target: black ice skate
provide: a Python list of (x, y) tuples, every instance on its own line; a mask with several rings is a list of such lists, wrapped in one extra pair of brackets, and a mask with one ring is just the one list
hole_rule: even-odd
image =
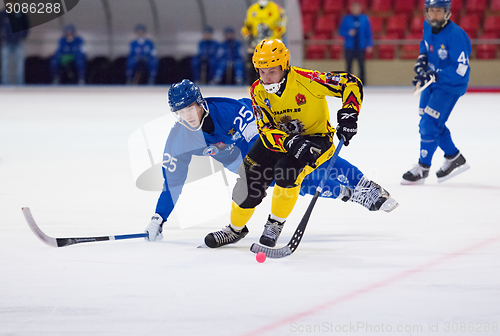
[(285, 222), (281, 222), (271, 219), (270, 216), (269, 216), (264, 228), (263, 234), (260, 238), (260, 243), (269, 247), (275, 247), (282, 230)]
[(363, 177), (354, 190), (344, 186), (342, 186), (341, 193), (341, 200), (345, 202), (350, 201), (360, 204), (371, 211), (377, 211), (381, 210), (387, 212), (391, 212), (399, 205), (397, 201), (391, 197), (389, 192), (376, 183)]
[(443, 182), (454, 176), (455, 176), (465, 171), (471, 167), (466, 163), (466, 160), (459, 151), (455, 156), (451, 157), (445, 156), (445, 161), (443, 165), (436, 173), (439, 182)]
[(208, 247), (213, 248), (217, 248), (225, 245), (232, 244), (236, 243), (245, 237), (249, 231), (245, 225), (242, 230), (238, 232), (231, 227), (231, 225), (228, 225), (221, 230), (210, 233), (205, 237), (205, 243)]
[(429, 174), (429, 172), (430, 166), (422, 164), (419, 162), (414, 168), (408, 171), (404, 174), (402, 178), (401, 184), (405, 185), (422, 184), (425, 182), (425, 178), (427, 178)]

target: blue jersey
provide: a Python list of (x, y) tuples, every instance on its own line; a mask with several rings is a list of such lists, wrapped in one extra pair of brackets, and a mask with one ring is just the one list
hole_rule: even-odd
[(203, 40), (199, 42), (198, 48), (198, 52), (197, 57), (199, 57), (201, 62), (202, 61), (208, 61), (212, 59), (213, 58), (217, 58), (217, 54), (219, 47), (219, 43), (213, 40)]
[(158, 63), (157, 58), (157, 52), (155, 48), (154, 42), (148, 39), (139, 39), (131, 42), (130, 47), (130, 51), (127, 62), (127, 76), (132, 78), (134, 70), (138, 62), (144, 62), (148, 65), (149, 69), (149, 77), (156, 77), (157, 67)]
[(198, 156), (209, 156), (218, 161), (229, 170), (236, 173), (242, 160), (258, 137), (258, 134), (253, 112), (251, 100), (246, 98), (238, 100), (227, 98), (206, 98), (209, 110), (209, 115), (204, 123), (213, 123), (213, 132), (209, 134), (202, 131), (191, 131), (178, 122), (173, 127), (165, 144), (163, 165), (162, 169), (165, 181), (163, 190), (157, 203), (156, 212), (166, 220), (173, 210), (187, 177), (189, 164), (193, 155)]
[(57, 58), (60, 58), (67, 55), (74, 55), (76, 58), (85, 56), (83, 49), (84, 42), (82, 38), (76, 35), (70, 42), (64, 37), (60, 39), (58, 44), (58, 48), (55, 54)]
[(51, 64), (52, 71), (54, 77), (59, 77), (59, 69), (60, 65), (65, 66), (69, 63), (74, 62), (78, 75), (79, 79), (83, 79), (85, 72), (86, 65), (85, 54), (83, 49), (84, 41), (81, 37), (77, 36), (70, 41), (69, 42), (65, 36), (59, 40), (58, 47), (55, 54), (52, 59)]
[(430, 69), (438, 72), (438, 81), (430, 86), (440, 88), (450, 93), (462, 95), (466, 92), (470, 74), (469, 57), (471, 53), (471, 42), (466, 32), (451, 20), (438, 34), (432, 34), (432, 28), (425, 20), (423, 28), (423, 39), (420, 45), (420, 53), (427, 55)]
[[(363, 14), (356, 16), (349, 14), (344, 17), (339, 28), (339, 33), (345, 40), (345, 49), (354, 49), (358, 50), (373, 46), (373, 36), (371, 27), (370, 22), (367, 16)], [(348, 33), (352, 29), (356, 29), (356, 35), (352, 36)]]
[(226, 61), (233, 61), (237, 60), (242, 59), (241, 52), (242, 45), (240, 41), (236, 40), (227, 40), (220, 45), (220, 48), (218, 52), (218, 58), (221, 59), (221, 58), (225, 60)]

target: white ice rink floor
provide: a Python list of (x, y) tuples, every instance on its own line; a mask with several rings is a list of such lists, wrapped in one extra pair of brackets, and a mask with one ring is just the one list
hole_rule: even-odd
[[(500, 335), (500, 158), (499, 154), (500, 94), (466, 94), (459, 101), (448, 123), (455, 141), (472, 169), (439, 185), (434, 174), (443, 162), (442, 151), (437, 150), (428, 180), (424, 186), (401, 186), (401, 175), (417, 162), (419, 147), (417, 100), (410, 89), (366, 89), (359, 125), (359, 133), (340, 154), (389, 191), (401, 205), (392, 213), (373, 213), (353, 203), (319, 199), (300, 247), (292, 256), (259, 264), (248, 247), (258, 240), (270, 208), (270, 198), (264, 200), (249, 223), (250, 234), (238, 244), (214, 250), (197, 248), (207, 233), (228, 224), (228, 217), (206, 223), (200, 204), (213, 200), (208, 189), (188, 196), (193, 214), (197, 211), (201, 224), (181, 229), (179, 224), (167, 222), (164, 241), (150, 244), (142, 239), (82, 244), (57, 249), (44, 244), (29, 230), (20, 208), (28, 205), (42, 230), (53, 237), (110, 235), (143, 232), (154, 210), (159, 193), (137, 189), (129, 161), (128, 140), (132, 133), (143, 125), (168, 113), (166, 88), (3, 88), (0, 94), (0, 335), (211, 335)], [(300, 198), (277, 245), (286, 245), (311, 198)], [(205, 96), (247, 97), (246, 89), (202, 88)], [(340, 107), (340, 101), (330, 100), (332, 112)], [(219, 207), (229, 207), (228, 199), (220, 199)]]

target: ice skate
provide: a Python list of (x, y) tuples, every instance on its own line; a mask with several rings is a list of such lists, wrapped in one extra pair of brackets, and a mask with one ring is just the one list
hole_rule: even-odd
[(414, 168), (408, 171), (404, 174), (402, 178), (401, 184), (406, 185), (422, 184), (424, 183), (426, 178), (428, 177), (429, 173), (430, 166), (423, 165), (419, 162)]
[(466, 160), (459, 151), (454, 157), (448, 158), (445, 155), (445, 161), (443, 165), (436, 173), (438, 179), (438, 183), (443, 182), (469, 169), (470, 167), (466, 162)]
[(232, 244), (236, 243), (242, 239), (247, 235), (249, 231), (245, 225), (241, 231), (237, 231), (232, 228), (230, 224), (221, 230), (210, 233), (205, 237), (205, 243), (208, 247), (213, 248), (217, 248), (225, 245)]
[(281, 222), (271, 219), (270, 216), (269, 216), (264, 228), (263, 234), (260, 238), (260, 243), (269, 247), (275, 247), (282, 230), (285, 222)]
[(341, 196), (340, 194), (341, 200), (345, 202), (349, 201), (357, 203), (362, 205), (371, 211), (377, 211), (381, 210), (387, 212), (393, 211), (399, 204), (395, 199), (391, 197), (389, 192), (376, 183), (363, 177), (354, 190), (342, 185)]

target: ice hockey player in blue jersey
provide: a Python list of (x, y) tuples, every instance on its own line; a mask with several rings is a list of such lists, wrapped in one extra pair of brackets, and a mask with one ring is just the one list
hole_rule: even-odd
[(207, 84), (212, 81), (217, 67), (217, 55), (219, 47), (219, 43), (213, 39), (213, 28), (209, 26), (204, 26), (202, 33), (203, 36), (198, 45), (198, 52), (191, 60), (191, 71), (192, 79), (195, 83), (202, 84)]
[[(202, 98), (199, 86), (186, 79), (181, 82), (173, 84), (169, 90), (169, 106), (179, 121), (173, 126), (166, 142), (162, 169), (165, 181), (164, 186), (157, 203), (156, 212), (146, 230), (149, 234), (146, 239), (150, 241), (162, 240), (162, 226), (172, 212), (181, 192), (188, 173), (188, 166), (193, 156), (210, 156), (232, 172), (237, 173), (244, 158), (259, 136), (250, 99), (245, 98), (237, 100), (229, 98)], [(351, 201), (362, 205), (371, 211), (382, 210), (389, 212), (398, 205), (384, 189), (366, 178), (360, 170), (345, 160), (339, 157), (335, 163), (323, 190), (322, 197), (339, 198), (344, 202)], [(300, 194), (314, 194), (324, 173), (319, 169), (317, 174), (309, 174), (302, 183)]]
[(417, 165), (403, 175), (402, 184), (422, 184), (428, 176), (433, 156), (438, 147), (443, 150), (445, 159), (443, 166), (436, 173), (438, 182), (442, 182), (468, 169), (469, 167), (464, 157), (454, 143), (446, 123), (458, 99), (466, 92), (470, 75), (469, 57), (471, 50), (471, 43), (467, 33), (451, 20), (451, 0), (425, 0), (425, 20), (423, 26), (423, 39), (420, 45), (420, 55), (415, 66), (416, 76), (412, 84), (422, 87), (431, 80), (436, 80), (421, 93), (419, 108), (421, 117), (419, 125), (420, 139), (420, 157)]
[(221, 84), (223, 81), (226, 84), (232, 84), (233, 82), (237, 85), (243, 85), (244, 81), (245, 63), (242, 54), (242, 46), (241, 42), (235, 39), (235, 30), (231, 27), (226, 27), (224, 30), (225, 41), (220, 46), (217, 60), (218, 62), (215, 74), (211, 84)]
[(86, 64), (86, 56), (83, 49), (84, 41), (81, 37), (76, 36), (76, 27), (71, 24), (64, 27), (64, 36), (59, 41), (57, 50), (51, 60), (51, 69), (53, 77), (53, 83), (58, 85), (61, 81), (61, 77), (64, 76), (67, 82), (71, 82), (75, 83), (84, 84)]
[(142, 76), (147, 79), (148, 84), (154, 84), (157, 73), (158, 62), (156, 49), (153, 41), (146, 38), (146, 34), (147, 30), (146, 26), (142, 24), (138, 24), (135, 28), (135, 32), (137, 37), (130, 45), (130, 52), (127, 61), (127, 67), (126, 71), (127, 79), (127, 84), (139, 84)]

